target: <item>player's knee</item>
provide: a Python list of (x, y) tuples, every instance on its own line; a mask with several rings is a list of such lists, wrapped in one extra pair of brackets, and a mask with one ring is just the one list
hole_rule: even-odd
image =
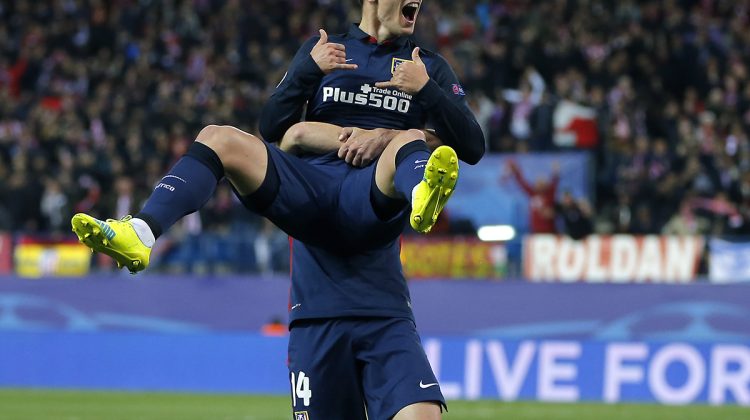
[(426, 138), (424, 133), (422, 130), (414, 129), (410, 129), (406, 131), (405, 136), (407, 139), (416, 140), (420, 140), (424, 141)]
[(246, 140), (255, 140), (260, 141), (256, 137), (241, 131), (234, 127), (225, 125), (208, 125), (201, 130), (195, 140), (203, 143), (215, 151), (222, 160), (226, 156), (237, 153), (239, 148), (247, 145)]
[(397, 144), (404, 145), (417, 140), (425, 141), (425, 135), (423, 131), (416, 129), (410, 129), (402, 132), (394, 138)]
[(208, 125), (203, 128), (197, 135), (196, 140), (207, 145), (213, 149), (218, 153), (220, 148), (222, 148), (222, 144), (226, 138), (226, 133), (223, 134), (221, 133), (226, 131), (225, 126), (213, 125)]
[(390, 142), (388, 147), (393, 148), (394, 152), (398, 150), (405, 145), (410, 143), (414, 141), (425, 141), (425, 137), (424, 133), (420, 130), (416, 129), (410, 129), (400, 133)]

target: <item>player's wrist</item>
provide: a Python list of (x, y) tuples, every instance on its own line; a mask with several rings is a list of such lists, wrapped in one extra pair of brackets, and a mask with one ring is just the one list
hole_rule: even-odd
[(441, 99), (444, 95), (441, 87), (432, 79), (428, 79), (423, 87), (414, 95), (414, 99), (419, 103), (427, 108), (431, 108), (437, 104)]
[(396, 136), (398, 134), (399, 130), (390, 129), (384, 128), (376, 128), (375, 131), (378, 135), (384, 138), (388, 138), (389, 140)]
[(325, 72), (322, 70), (321, 66), (315, 59), (312, 55), (308, 55), (305, 60), (304, 59), (299, 67), (299, 74), (304, 81), (315, 81), (325, 76)]
[(411, 94), (417, 94), (423, 90), (430, 80), (430, 79), (431, 78), (427, 77), (423, 79), (417, 84), (417, 87), (413, 93)]

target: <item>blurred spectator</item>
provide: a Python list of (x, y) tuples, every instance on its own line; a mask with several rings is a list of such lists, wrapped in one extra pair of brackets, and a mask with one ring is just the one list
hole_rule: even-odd
[(521, 85), (519, 89), (507, 89), (503, 91), (503, 95), (506, 101), (513, 105), (513, 109), (510, 124), (510, 133), (517, 139), (521, 141), (527, 141), (532, 136), (533, 132), (531, 121), (532, 113), (536, 107), (541, 104), (545, 88), (545, 83), (543, 79), (535, 69), (530, 68), (525, 71), (521, 81)]
[(533, 185), (526, 180), (521, 172), (516, 162), (510, 160), (506, 166), (510, 174), (529, 198), (530, 229), (532, 233), (556, 233), (555, 220), (555, 204), (557, 187), (560, 179), (559, 170), (559, 164), (552, 168), (552, 175), (547, 179), (540, 177), (536, 179)]
[(56, 233), (61, 233), (69, 224), (69, 220), (70, 210), (68, 204), (68, 200), (62, 189), (61, 185), (56, 179), (48, 179), (45, 183), (45, 187), (41, 198), (40, 205), (42, 215), (44, 219), (46, 228), (50, 231)]
[(287, 322), (284, 322), (283, 318), (279, 316), (280, 317), (273, 317), (266, 323), (261, 327), (261, 334), (267, 336), (278, 337), (282, 337), (288, 334), (289, 328)]
[(118, 176), (114, 182), (114, 193), (112, 196), (113, 202), (108, 204), (110, 217), (115, 217), (120, 218), (126, 215), (135, 213), (141, 204), (135, 195), (135, 187), (131, 178), (127, 176)]
[(200, 211), (204, 228), (213, 231), (224, 234), (228, 234), (231, 229), (230, 225), (232, 220), (235, 203), (233, 199), (231, 188), (227, 182), (222, 182), (217, 185), (216, 191), (213, 196)]
[(694, 235), (705, 234), (709, 229), (708, 222), (704, 219), (696, 216), (693, 210), (689, 199), (685, 199), (682, 203), (678, 212), (673, 215), (661, 231), (662, 234), (667, 235)]
[(580, 240), (592, 233), (593, 229), (591, 209), (588, 203), (584, 200), (576, 200), (569, 191), (565, 191), (560, 199), (555, 205), (556, 213), (561, 220), (563, 228), (561, 233), (563, 233), (575, 240)]
[(711, 222), (711, 229), (708, 233), (715, 235), (731, 234), (733, 230), (741, 228), (744, 223), (736, 205), (728, 200), (727, 194), (723, 192), (718, 192), (714, 198), (694, 198), (690, 203), (694, 210), (705, 215)]
[(278, 255), (277, 249), (289, 246), (286, 236), (281, 233), (268, 219), (263, 218), (261, 221), (260, 229), (255, 238), (253, 245), (257, 267), (261, 274), (273, 274), (280, 265), (278, 261), (274, 261), (274, 257)]

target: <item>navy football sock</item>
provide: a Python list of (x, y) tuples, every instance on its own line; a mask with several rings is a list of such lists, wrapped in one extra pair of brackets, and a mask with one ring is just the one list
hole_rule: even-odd
[(199, 142), (194, 142), (185, 154), (159, 182), (141, 211), (133, 217), (144, 220), (148, 224), (156, 239), (180, 218), (197, 210), (203, 206), (213, 194), (218, 182), (224, 175), (223, 166), (219, 158), (211, 148)]
[(423, 140), (415, 140), (401, 147), (396, 155), (396, 171), (394, 177), (394, 184), (395, 188), (404, 198), (410, 202), (413, 188), (423, 179), (426, 164), (430, 156), (430, 152), (426, 144)]

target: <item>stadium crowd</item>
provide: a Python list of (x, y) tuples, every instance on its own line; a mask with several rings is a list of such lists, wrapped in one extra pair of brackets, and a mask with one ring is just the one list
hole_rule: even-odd
[[(420, 14), (418, 42), (446, 57), (464, 84), (492, 152), (560, 151), (553, 139), (553, 114), (558, 101), (569, 100), (596, 110), (599, 141), (593, 151), (596, 163), (596, 199), (592, 204), (596, 232), (750, 234), (750, 30), (750, 0), (556, 0), (552, 1), (492, 0), (426, 0)], [(81, 210), (104, 218), (133, 213), (167, 167), (181, 156), (199, 129), (207, 124), (231, 124), (254, 134), (261, 105), (276, 86), (300, 43), (323, 26), (331, 33), (343, 32), (358, 14), (353, 0), (65, 0), (43, 1), (19, 0), (0, 4), (0, 174), (0, 230), (67, 234), (70, 214)], [(226, 232), (242, 222), (264, 238), (255, 250), (283, 241), (277, 232), (238, 208), (227, 185), (223, 185), (199, 217), (187, 220), (184, 232)]]

